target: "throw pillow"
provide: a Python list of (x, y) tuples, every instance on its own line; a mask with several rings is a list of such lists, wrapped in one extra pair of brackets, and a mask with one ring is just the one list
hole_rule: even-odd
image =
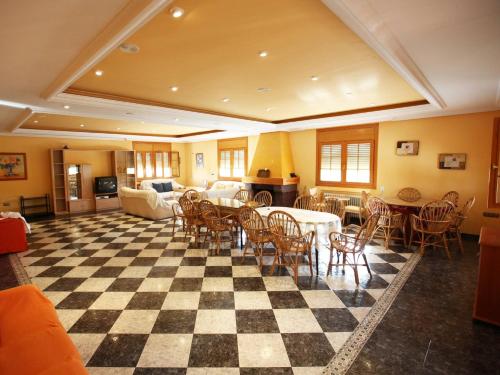
[(152, 183), (152, 185), (153, 189), (157, 191), (159, 193), (163, 193), (165, 191), (164, 188), (163, 184), (161, 183)]
[(173, 191), (173, 187), (172, 182), (168, 182), (166, 183), (162, 183), (164, 193), (165, 192), (169, 192)]

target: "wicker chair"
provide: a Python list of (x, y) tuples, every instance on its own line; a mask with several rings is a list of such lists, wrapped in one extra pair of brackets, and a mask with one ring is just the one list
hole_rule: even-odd
[(465, 203), (462, 209), (458, 211), (454, 214), (447, 232), (448, 236), (449, 236), (448, 241), (457, 241), (458, 243), (460, 252), (463, 254), (464, 250), (461, 235), (461, 229), (464, 222), (467, 218), (470, 211), (475, 202), (475, 197), (472, 197)]
[(313, 231), (303, 234), (297, 222), (292, 216), (285, 212), (281, 211), (275, 211), (270, 213), (267, 220), (269, 229), (272, 235), (274, 245), (276, 246), (276, 251), (270, 274), (273, 274), (275, 266), (290, 265), (294, 272), (294, 278), (296, 285), (298, 281), (298, 268), (300, 257), (307, 255), (311, 277), (313, 273), (312, 262), (312, 243), (314, 238), (315, 232)]
[(318, 202), (314, 196), (306, 195), (300, 195), (302, 196), (298, 196), (294, 202), (293, 206), (294, 208), (310, 210), (315, 210)]
[(244, 203), (250, 200), (251, 196), (250, 191), (244, 189), (240, 189), (234, 196), (233, 199), (236, 199)]
[[(384, 245), (387, 250), (391, 240), (401, 240), (406, 247), (405, 238), (405, 217), (402, 213), (398, 213), (391, 211), (388, 205), (381, 199), (377, 197), (371, 197), (368, 199), (367, 206), (369, 211), (372, 215), (376, 214), (380, 215), (377, 231), (382, 231), (382, 236), (384, 239)], [(401, 238), (394, 236), (394, 232), (399, 230), (402, 234)]]
[(322, 205), (322, 211), (330, 213), (335, 215), (339, 217), (340, 218), (342, 223), (344, 223), (345, 215), (345, 206), (343, 201), (338, 199), (334, 197), (330, 197), (325, 199)]
[(272, 204), (272, 194), (268, 191), (260, 191), (253, 197), (253, 201), (257, 202), (258, 203), (263, 206), (271, 206)]
[(173, 236), (174, 236), (177, 223), (178, 220), (181, 220), (182, 224), (181, 223), (182, 229), (184, 232), (185, 230), (186, 218), (182, 211), (181, 206), (177, 203), (176, 203), (172, 205), (173, 217), (172, 237)]
[(220, 252), (220, 246), (223, 241), (223, 237), (222, 236), (224, 232), (228, 232), (230, 237), (231, 245), (233, 242), (232, 230), (233, 228), (232, 215), (221, 217), (219, 209), (211, 202), (207, 200), (203, 200), (199, 203), (199, 207), (202, 217), (206, 224), (208, 233), (211, 233), (212, 239), (215, 237), (216, 247), (216, 254), (218, 255)]
[[(373, 237), (376, 231), (380, 217), (378, 214), (373, 214), (367, 218), (362, 226), (349, 225), (347, 229), (354, 229), (355, 233), (341, 233), (333, 232), (329, 234), (330, 244), (330, 261), (328, 267), (327, 275), (330, 274), (333, 263), (333, 255), (334, 249), (337, 253), (337, 266), (339, 263), (339, 257), (342, 253), (343, 261), (342, 263), (344, 272), (346, 263), (354, 269), (355, 280), (356, 284), (359, 284), (359, 279), (357, 267), (359, 265), (366, 266), (371, 278), (372, 274), (364, 251), (366, 245)], [(359, 259), (361, 256), (364, 260), (364, 264), (359, 264)], [(348, 259), (350, 255), (352, 259)]]
[(409, 187), (406, 187), (402, 189), (397, 193), (397, 197), (402, 200), (408, 202), (413, 202), (417, 201), (421, 198), (421, 194), (417, 189)]
[(187, 233), (192, 234), (193, 228), (195, 232), (195, 242), (197, 243), (199, 242), (200, 230), (203, 227), (205, 227), (205, 223), (196, 204), (192, 201), (186, 197), (179, 197), (179, 204), (182, 210), (182, 215), (184, 216), (185, 226), (186, 226), (185, 237), (186, 239)]
[(448, 201), (439, 200), (426, 203), (421, 209), (418, 216), (414, 214), (410, 215), (411, 221), (411, 226), (412, 230), (410, 238), (410, 246), (413, 242), (414, 233), (421, 237), (418, 241), (419, 245), (419, 250), (422, 256), (424, 255), (425, 247), (431, 246), (436, 247), (443, 247), (448, 258), (451, 259), (451, 256), (449, 252), (446, 234), (453, 219), (454, 211), (454, 207), (452, 203)]
[(199, 192), (193, 189), (189, 189), (184, 192), (182, 196), (187, 198), (191, 200), (191, 201), (195, 201), (200, 200), (201, 196)]
[(263, 265), (262, 259), (263, 255), (263, 250), (266, 243), (272, 243), (272, 235), (263, 220), (260, 214), (254, 209), (250, 207), (245, 206), (239, 209), (238, 216), (239, 222), (246, 234), (247, 238), (242, 257), (242, 263), (244, 262), (248, 247), (252, 248), (252, 244), (255, 245), (256, 254), (259, 258), (259, 263), (261, 270)]
[(446, 200), (449, 201), (455, 205), (455, 207), (458, 207), (459, 197), (459, 193), (455, 191), (448, 191), (442, 198), (442, 200)]

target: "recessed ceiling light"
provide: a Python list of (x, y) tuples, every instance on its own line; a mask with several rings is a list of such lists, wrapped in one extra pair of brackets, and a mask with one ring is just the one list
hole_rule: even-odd
[(369, 103), (370, 106), (375, 106), (375, 103), (371, 102), (373, 103)]
[(175, 118), (174, 120), (175, 122), (179, 122), (180, 121), (179, 118)]
[(260, 57), (264, 58), (268, 56), (268, 52), (264, 50), (262, 51), (260, 51), (259, 54)]
[(174, 7), (170, 9), (170, 13), (173, 18), (179, 18), (183, 16), (184, 12), (184, 10), (182, 8), (178, 7)]
[(84, 127), (85, 125), (84, 124), (80, 124), (80, 127)]
[(319, 79), (319, 77), (314, 75), (310, 77), (312, 81), (318, 81)]
[(230, 101), (230, 98), (224, 98), (223, 97), (222, 102), (226, 103)]
[(261, 88), (257, 88), (257, 91), (261, 93), (270, 92), (271, 90), (271, 88), (265, 87), (259, 87)]
[(266, 108), (267, 113), (268, 112), (272, 111), (273, 108), (271, 107), (267, 107), (269, 108)]
[(141, 121), (141, 124), (145, 124), (145, 122), (143, 121)]
[(95, 75), (100, 77), (101, 76), (102, 76), (104, 72), (101, 70), (96, 70), (95, 73)]
[(135, 115), (131, 112), (126, 112), (126, 115)]
[(347, 91), (346, 90), (345, 95), (349, 96), (353, 94), (352, 93), (351, 91)]
[(121, 128), (119, 127), (117, 128), (115, 129), (117, 130), (121, 130)]
[(64, 105), (63, 107), (64, 109), (68, 109), (71, 107), (68, 105)]
[(32, 121), (35, 123), (36, 123), (40, 122), (37, 120)]
[(122, 43), (119, 47), (120, 50), (125, 53), (134, 54), (138, 53), (140, 49), (137, 45), (129, 43)]
[(179, 88), (177, 87), (179, 86), (171, 86), (170, 89), (172, 92), (177, 92)]

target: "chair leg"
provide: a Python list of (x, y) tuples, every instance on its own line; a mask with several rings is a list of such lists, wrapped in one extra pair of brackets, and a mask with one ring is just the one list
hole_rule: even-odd
[[(327, 277), (330, 274), (332, 266), (333, 266), (333, 248), (330, 248), (330, 256), (327, 272)], [(337, 258), (338, 260), (338, 255)]]
[(443, 233), (442, 235), (442, 239), (444, 244), (444, 248), (447, 256), (450, 261), (451, 259), (451, 255), (449, 251), (447, 238), (446, 237), (446, 233)]
[(346, 253), (344, 251), (342, 255), (343, 257), (343, 262), (342, 269), (342, 273), (345, 274), (346, 257)]
[(367, 261), (366, 255), (363, 253), (362, 255), (365, 262), (365, 264), (369, 273), (371, 279), (372, 275), (371, 270)]
[(174, 236), (175, 232), (176, 225), (177, 219), (177, 217), (175, 216), (173, 216), (173, 225), (172, 232), (172, 236)]
[(241, 263), (242, 264), (244, 263), (247, 249), (249, 244), (251, 243), (247, 240), (244, 247), (243, 252)]
[(313, 276), (313, 272), (312, 259), (311, 249), (309, 249), (308, 254), (308, 260), (310, 272), (310, 275)]
[(421, 257), (422, 256), (424, 256), (425, 248), (425, 233), (422, 232), (421, 234), (420, 249), (419, 249)]
[(391, 231), (384, 228), (384, 234), (385, 240), (384, 245), (386, 250), (388, 249), (391, 235), (390, 232)]
[(296, 285), (298, 282), (298, 268), (299, 258), (298, 254), (296, 254), (295, 259), (293, 266), (294, 272), (294, 279)]
[(269, 275), (273, 275), (274, 273), (274, 271), (276, 264), (278, 261), (279, 256), (278, 251), (279, 250), (275, 249), (275, 254), (272, 266), (271, 265), (271, 269)]
[(462, 240), (461, 235), (461, 233), (459, 229), (457, 229), (456, 232), (457, 240), (459, 247), (460, 253), (463, 254), (464, 254), (464, 249)]
[(262, 270), (263, 264), (263, 253), (264, 243), (257, 243), (257, 248), (259, 256), (259, 269)]

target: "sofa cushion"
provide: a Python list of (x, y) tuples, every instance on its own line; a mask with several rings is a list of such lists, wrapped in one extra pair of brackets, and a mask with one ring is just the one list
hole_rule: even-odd
[(174, 190), (173, 187), (172, 182), (164, 182), (163, 184), (162, 182), (163, 192), (170, 192)]
[(164, 187), (163, 183), (152, 183), (152, 188), (158, 192), (159, 193), (165, 192)]

